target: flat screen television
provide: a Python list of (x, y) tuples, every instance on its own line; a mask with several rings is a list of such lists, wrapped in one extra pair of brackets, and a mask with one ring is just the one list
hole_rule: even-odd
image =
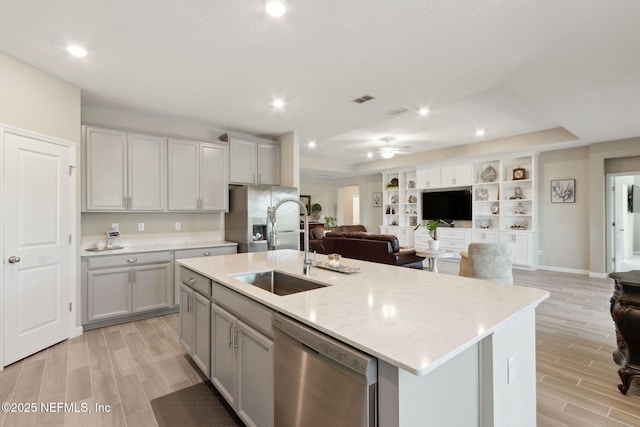
[(422, 192), (422, 219), (427, 220), (431, 219), (438, 220), (472, 220), (472, 196), (471, 190), (451, 190)]

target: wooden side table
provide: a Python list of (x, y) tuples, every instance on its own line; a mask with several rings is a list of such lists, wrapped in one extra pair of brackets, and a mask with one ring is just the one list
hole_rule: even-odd
[(622, 394), (626, 394), (632, 380), (636, 378), (640, 379), (640, 270), (634, 270), (629, 272), (612, 273), (608, 276), (615, 280), (615, 287), (613, 295), (610, 300), (610, 312), (616, 326), (616, 337), (618, 349), (613, 352), (613, 359), (621, 367), (618, 372), (622, 382), (618, 387)]

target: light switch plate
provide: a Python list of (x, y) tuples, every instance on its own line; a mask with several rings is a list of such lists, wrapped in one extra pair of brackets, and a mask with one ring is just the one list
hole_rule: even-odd
[(138, 223), (138, 231), (144, 231), (145, 228), (144, 223)]

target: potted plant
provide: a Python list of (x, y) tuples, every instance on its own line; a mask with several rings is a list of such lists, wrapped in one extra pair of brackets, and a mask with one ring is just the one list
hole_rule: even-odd
[(328, 229), (334, 228), (337, 227), (337, 219), (334, 217), (330, 216), (326, 216), (324, 217), (325, 223), (325, 228)]
[(322, 208), (320, 204), (318, 203), (314, 203), (311, 207), (311, 211), (312, 219), (317, 220), (320, 218), (320, 213), (322, 210)]
[(439, 248), (439, 243), (440, 243), (437, 239), (437, 229), (440, 221), (431, 219), (427, 221), (426, 225), (419, 225), (413, 230), (416, 230), (422, 226), (425, 227), (432, 240), (428, 242), (430, 251), (431, 250), (437, 251)]

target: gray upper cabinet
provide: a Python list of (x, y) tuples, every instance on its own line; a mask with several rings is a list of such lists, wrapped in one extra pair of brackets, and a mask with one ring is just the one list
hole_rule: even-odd
[(229, 181), (233, 184), (259, 184), (280, 185), (280, 162), (281, 148), (279, 143), (271, 141), (264, 141), (242, 136), (243, 137), (226, 134), (219, 137), (223, 141), (229, 142)]
[(166, 138), (152, 135), (130, 133), (118, 130), (87, 126), (85, 130), (84, 148), (85, 154), (84, 207), (85, 211), (162, 211), (166, 209)]
[(258, 141), (257, 145), (258, 153), (258, 184), (280, 185), (280, 163), (281, 149), (279, 144)]
[(228, 149), (226, 144), (209, 143), (174, 139), (169, 139), (169, 210), (176, 211), (228, 211)]

